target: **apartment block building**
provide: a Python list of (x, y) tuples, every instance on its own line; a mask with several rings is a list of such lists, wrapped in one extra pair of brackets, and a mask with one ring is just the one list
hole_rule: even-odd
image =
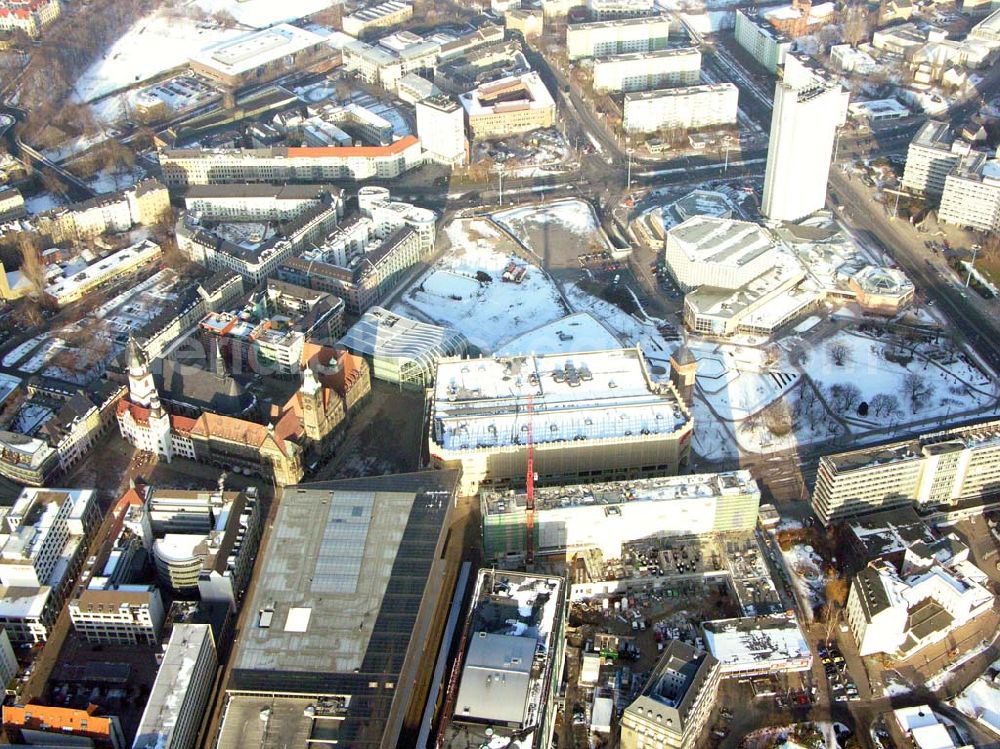
[(43, 29), (59, 17), (61, 13), (61, 0), (3, 0), (0, 4), (0, 30), (13, 31), (20, 31), (35, 39), (40, 36)]
[(763, 67), (772, 74), (776, 73), (779, 66), (785, 62), (786, 56), (793, 46), (793, 40), (780, 32), (764, 20), (760, 18), (749, 8), (737, 8), (735, 12), (735, 37), (738, 44), (745, 50)]
[(596, 92), (633, 92), (646, 91), (673, 86), (690, 86), (698, 83), (700, 78), (701, 54), (696, 47), (662, 50), (649, 53), (631, 53), (594, 59), (593, 70), (593, 87)]
[(164, 182), (171, 188), (184, 188), (194, 185), (212, 185), (242, 183), (311, 183), (342, 180), (393, 179), (422, 164), (423, 158), (419, 140), (410, 134), (386, 146), (304, 147), (251, 149), (164, 149), (159, 156)]
[(593, 57), (603, 57), (625, 53), (648, 52), (666, 49), (670, 27), (670, 19), (665, 16), (651, 16), (647, 17), (602, 21), (566, 25), (566, 42), (567, 54), (570, 60), (576, 60)]
[(982, 232), (1000, 232), (1000, 160), (989, 157), (986, 153), (975, 151), (963, 157), (946, 178), (938, 214), (938, 220)]
[(688, 129), (735, 124), (738, 116), (738, 89), (733, 83), (721, 83), (673, 88), (625, 94), (623, 128), (628, 133), (653, 133), (661, 130)]
[(188, 189), (184, 196), (185, 209), (191, 213), (196, 213), (202, 221), (229, 221), (236, 220), (289, 222), (326, 203), (339, 205), (338, 213), (342, 213), (342, 189), (327, 185), (303, 184), (297, 185), (233, 184), (229, 185), (196, 185)]
[(919, 195), (939, 198), (943, 194), (947, 177), (958, 164), (963, 155), (967, 155), (971, 151), (969, 144), (956, 139), (948, 123), (928, 120), (918, 131), (909, 145), (904, 173), (901, 184), (903, 188)]
[(163, 601), (159, 590), (153, 585), (105, 585), (98, 577), (91, 585), (83, 589), (69, 602), (68, 609), (74, 631), (89, 643), (118, 645), (137, 644), (154, 644), (158, 642), (165, 613)]
[(280, 225), (269, 225), (262, 232), (257, 221), (246, 214), (219, 222), (206, 219), (197, 212), (186, 212), (176, 223), (175, 232), (178, 248), (190, 259), (203, 265), (211, 270), (237, 273), (253, 287), (275, 273), (280, 264), (306, 247), (319, 241), (337, 226), (342, 214), (342, 200), (328, 196), (296, 218)]
[(845, 518), (900, 506), (934, 507), (955, 505), (965, 501), (977, 501), (993, 496), (1000, 481), (1000, 421), (985, 421), (974, 425), (922, 435), (915, 439), (821, 457), (811, 503), (814, 511), (824, 525), (829, 525)]

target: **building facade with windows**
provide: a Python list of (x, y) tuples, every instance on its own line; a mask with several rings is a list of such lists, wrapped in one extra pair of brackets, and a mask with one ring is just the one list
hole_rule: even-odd
[(735, 124), (737, 120), (739, 90), (733, 83), (721, 83), (679, 87), (625, 94), (624, 103), (623, 128), (628, 133), (652, 133), (662, 130), (685, 130)]

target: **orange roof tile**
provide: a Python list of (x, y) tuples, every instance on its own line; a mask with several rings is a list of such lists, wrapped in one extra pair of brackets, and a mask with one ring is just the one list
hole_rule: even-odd
[(412, 135), (408, 135), (387, 146), (325, 147), (291, 147), (286, 150), (289, 157), (338, 157), (343, 158), (388, 156), (398, 154), (417, 143), (418, 139)]

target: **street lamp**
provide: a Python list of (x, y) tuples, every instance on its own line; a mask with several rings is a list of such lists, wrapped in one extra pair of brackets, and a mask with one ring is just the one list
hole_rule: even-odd
[(497, 165), (497, 169), (499, 178), (499, 207), (503, 207), (503, 181), (504, 165), (501, 163)]
[(968, 288), (970, 283), (972, 274), (974, 269), (974, 264), (976, 260), (977, 254), (980, 248), (980, 244), (973, 244), (972, 247), (973, 253), (973, 257), (969, 267), (969, 270), (965, 284), (965, 288)]
[(628, 147), (627, 151), (627, 155), (628, 159), (627, 164), (627, 190), (630, 191), (632, 183), (632, 159), (633, 149)]
[(723, 175), (725, 176), (728, 170), (729, 153), (731, 142), (731, 137), (727, 134), (723, 139), (723, 144), (725, 148), (725, 155), (724, 168)]

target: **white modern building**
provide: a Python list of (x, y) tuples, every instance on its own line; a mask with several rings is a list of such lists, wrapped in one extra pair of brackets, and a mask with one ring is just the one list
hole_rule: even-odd
[(667, 231), (664, 256), (667, 268), (682, 290), (687, 291), (704, 285), (723, 289), (736, 289), (744, 286), (771, 268), (776, 264), (777, 243), (768, 231), (758, 224), (731, 219), (706, 216), (695, 216)]
[(1000, 232), (1000, 158), (990, 158), (984, 153), (976, 151), (963, 157), (946, 179), (938, 215), (940, 221), (984, 232)]
[(593, 66), (593, 87), (596, 92), (630, 92), (645, 91), (679, 85), (686, 86), (697, 84), (700, 78), (701, 54), (696, 47), (657, 50), (649, 53), (629, 53), (607, 57), (595, 58)]
[(109, 254), (68, 277), (61, 275), (52, 279), (44, 288), (44, 295), (60, 308), (80, 300), (89, 292), (94, 291), (119, 279), (160, 257), (162, 253), (160, 246), (150, 240), (146, 239), (133, 245)]
[(947, 177), (958, 164), (961, 158), (971, 152), (971, 146), (966, 142), (955, 138), (950, 125), (944, 122), (927, 121), (918, 131), (909, 145), (904, 173), (901, 184), (903, 188), (916, 194), (931, 197), (939, 197), (943, 194)]
[(657, 12), (655, 0), (587, 0), (586, 4), (591, 20), (598, 21), (617, 19), (633, 18), (652, 15)]
[(693, 424), (690, 414), (672, 384), (653, 381), (639, 349), (616, 349), (568, 354), (442, 360), (438, 366), (434, 387), (430, 392), (429, 455), (435, 467), (462, 467), (461, 493), (469, 496), (481, 487), (521, 485), (527, 472), (529, 429), (534, 447), (534, 463), (539, 485), (605, 479), (623, 479), (676, 474), (687, 461)]
[(924, 561), (926, 566), (912, 565), (909, 556), (900, 569), (886, 561), (875, 561), (858, 573), (852, 581), (846, 609), (848, 623), (855, 638), (861, 656), (880, 654), (908, 657), (927, 646), (945, 639), (952, 631), (992, 608), (994, 596), (977, 578), (983, 579), (983, 573), (967, 562), (955, 563), (949, 560), (939, 564), (934, 556)]
[(666, 48), (670, 29), (670, 19), (665, 16), (651, 16), (640, 18), (592, 22), (579, 24), (571, 24), (566, 27), (566, 44), (567, 54), (570, 60), (638, 52), (650, 52)]
[[(184, 196), (185, 209), (190, 213), (195, 213), (202, 221), (273, 221), (284, 222), (293, 220), (329, 201), (342, 206), (342, 192), (339, 188), (323, 185), (308, 185), (233, 184), (229, 185), (197, 185), (188, 189)], [(342, 207), (337, 211), (342, 214)]]
[(979, 501), (993, 494), (1000, 477), (1000, 421), (985, 421), (977, 424), (923, 435), (914, 439), (821, 457), (811, 502), (814, 511), (825, 526), (844, 518), (902, 506), (930, 507), (955, 505), (964, 500)]
[(995, 42), (1000, 43), (1000, 9), (996, 9), (986, 18), (974, 26), (969, 33), (968, 37), (988, 42)]
[(465, 112), (462, 106), (449, 96), (432, 96), (415, 103), (418, 136), (424, 149), (425, 159), (448, 166), (460, 166), (468, 163), (468, 147), (465, 130)]
[(163, 178), (170, 188), (185, 188), (192, 185), (215, 185), (219, 184), (293, 182), (314, 183), (341, 180), (393, 179), (423, 163), (421, 146), (416, 136), (407, 135), (386, 146), (302, 147), (252, 149), (164, 149), (159, 156)]
[(86, 551), (86, 538), (99, 524), (100, 514), (94, 490), (47, 489), (24, 489), (4, 518), (4, 532), (0, 534), (0, 621), (13, 642), (40, 642), (45, 640), (63, 601), (66, 583), (79, 569)]
[(133, 742), (132, 749), (193, 749), (216, 677), (218, 658), (211, 627), (206, 624), (175, 624)]
[[(714, 474), (702, 474), (536, 488), (534, 500), (534, 553), (539, 556), (572, 556), (591, 550), (599, 550), (605, 559), (620, 559), (624, 547), (631, 542), (655, 538), (692, 537), (716, 533), (752, 532), (755, 527), (760, 500), (759, 487), (746, 470)], [(480, 498), (485, 559), (502, 561), (506, 557), (525, 555), (527, 548), (527, 503), (525, 494), (520, 490), (513, 492), (482, 492)]]
[(733, 125), (737, 122), (739, 89), (733, 83), (721, 83), (672, 88), (626, 94), (624, 101), (623, 129), (630, 133), (650, 133), (662, 130), (682, 129), (687, 130), (714, 126)]
[(830, 47), (830, 60), (841, 72), (862, 75), (869, 75), (877, 69), (878, 65), (874, 58), (865, 52), (849, 44), (841, 44)]
[(753, 617), (702, 622), (706, 650), (719, 662), (722, 677), (744, 678), (771, 674), (807, 671), (811, 668), (813, 660), (811, 650), (794, 616), (776, 615), (765, 617)]
[(784, 64), (786, 56), (793, 46), (793, 40), (777, 31), (773, 26), (760, 18), (747, 8), (736, 8), (735, 13), (735, 39), (758, 63), (771, 73), (776, 73), (779, 66)]
[(837, 129), (845, 123), (849, 96), (839, 85), (825, 83), (807, 73), (789, 75), (791, 66), (786, 62), (784, 80), (779, 80), (776, 85), (763, 193), (762, 214), (774, 221), (797, 221), (824, 207), (827, 193), (827, 183)]

